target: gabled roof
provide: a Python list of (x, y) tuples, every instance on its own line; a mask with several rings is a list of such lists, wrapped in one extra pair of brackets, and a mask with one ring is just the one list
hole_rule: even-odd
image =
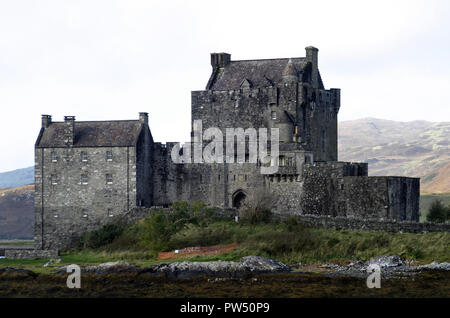
[(234, 90), (239, 89), (244, 79), (246, 79), (251, 83), (253, 87), (264, 87), (275, 86), (280, 83), (282, 83), (283, 72), (288, 64), (289, 60), (292, 60), (292, 69), (298, 71), (298, 77), (301, 79), (306, 67), (308, 63), (305, 58), (300, 57), (296, 58), (263, 59), (259, 60), (246, 60), (230, 61), (225, 67), (215, 69), (207, 89), (214, 90)]
[[(74, 142), (73, 147), (108, 147), (135, 146), (141, 131), (144, 124), (138, 120), (126, 120), (122, 121), (74, 121)], [(46, 128), (42, 128), (36, 144), (37, 148), (56, 147), (65, 147), (64, 138), (64, 122), (53, 122)]]

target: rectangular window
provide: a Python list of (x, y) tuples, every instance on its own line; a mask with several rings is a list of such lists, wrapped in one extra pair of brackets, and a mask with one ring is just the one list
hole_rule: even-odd
[(52, 211), (54, 218), (58, 218), (59, 216), (57, 212), (57, 210), (52, 210)]
[(83, 209), (82, 212), (82, 216), (83, 218), (87, 218), (88, 216), (87, 210), (85, 209)]
[(113, 178), (112, 174), (106, 174), (106, 183), (108, 184), (112, 184), (113, 182)]
[(54, 175), (51, 175), (51, 181), (52, 185), (57, 185), (58, 183), (58, 178), (56, 174), (52, 174)]
[(277, 119), (277, 115), (276, 111), (272, 111), (271, 114), (271, 116), (272, 120), (276, 120)]
[(82, 174), (84, 175), (81, 175), (81, 183), (84, 184), (88, 184), (88, 176), (86, 174)]
[(81, 161), (85, 162), (88, 161), (88, 156), (86, 151), (81, 151)]
[(108, 207), (107, 212), (108, 217), (113, 217), (114, 215), (113, 216), (113, 211), (110, 207), (109, 209)]
[(53, 162), (57, 162), (58, 158), (56, 153), (57, 152), (53, 151), (51, 153), (51, 161)]
[(112, 161), (113, 159), (113, 155), (112, 151), (106, 151), (106, 160), (108, 161)]
[(280, 156), (279, 159), (279, 166), (284, 167), (282, 166), (286, 166), (286, 157), (284, 156)]

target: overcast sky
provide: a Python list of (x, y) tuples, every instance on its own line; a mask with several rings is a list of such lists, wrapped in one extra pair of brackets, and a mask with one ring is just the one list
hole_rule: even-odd
[(157, 141), (184, 141), (188, 139), (190, 126), (190, 90), (203, 90), (211, 73), (210, 52), (224, 52), (232, 53), (232, 60), (305, 56), (305, 46), (313, 45), (319, 48), (319, 66), (326, 88), (342, 88), (340, 121), (369, 117), (406, 121), (416, 120), (449, 121), (450, 77), (450, 1), (444, 1), (229, 1), (66, 1), (35, 1), (1, 0), (0, 8), (0, 172), (33, 165), (34, 144), (40, 128), (40, 114), (51, 114), (56, 121), (62, 120), (64, 115), (75, 115), (77, 120), (136, 119), (139, 111), (149, 112), (152, 134)]

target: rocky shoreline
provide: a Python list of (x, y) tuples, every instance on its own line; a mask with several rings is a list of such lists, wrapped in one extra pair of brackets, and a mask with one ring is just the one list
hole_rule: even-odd
[[(159, 277), (186, 279), (207, 276), (226, 278), (234, 278), (259, 274), (296, 273), (301, 274), (319, 272), (327, 276), (344, 276), (360, 278), (367, 277), (367, 270), (369, 266), (374, 264), (379, 266), (384, 277), (407, 276), (425, 272), (450, 272), (450, 263), (433, 262), (425, 265), (412, 265), (412, 261), (405, 260), (396, 255), (390, 256), (383, 255), (365, 262), (361, 261), (352, 262), (344, 265), (332, 264), (323, 264), (313, 267), (300, 264), (290, 267), (280, 262), (258, 256), (248, 256), (241, 258), (239, 262), (227, 261), (193, 262), (171, 262), (141, 267), (134, 264), (119, 261), (105, 263), (94, 266), (81, 267), (81, 272), (87, 274), (150, 274)], [(6, 267), (0, 269), (0, 273), (19, 273), (34, 276), (38, 274), (26, 269)], [(67, 266), (54, 266), (55, 273), (61, 275), (67, 275)], [(60, 260), (49, 260), (44, 266), (56, 265)]]

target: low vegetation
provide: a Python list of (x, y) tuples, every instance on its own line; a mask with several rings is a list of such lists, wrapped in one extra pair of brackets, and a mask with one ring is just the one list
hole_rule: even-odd
[(429, 211), (427, 215), (427, 221), (440, 223), (444, 223), (450, 220), (450, 205), (446, 206), (443, 204), (441, 200), (437, 199), (431, 204)]
[(240, 219), (238, 223), (228, 218), (217, 217), (210, 208), (199, 202), (189, 204), (185, 202), (176, 202), (168, 214), (156, 211), (146, 218), (127, 226), (121, 223), (106, 226), (96, 231), (88, 233), (80, 240), (80, 248), (67, 254), (79, 261), (85, 260), (89, 262), (96, 259), (133, 261), (144, 264), (154, 263), (158, 252), (194, 246), (205, 246), (237, 242), (237, 247), (227, 254), (192, 258), (196, 260), (236, 260), (247, 255), (259, 255), (275, 259), (289, 264), (323, 262), (360, 259), (364, 260), (383, 254), (394, 254), (423, 263), (433, 261), (450, 261), (450, 254), (448, 248), (450, 244), (450, 233), (427, 233), (421, 234), (401, 233), (391, 234), (387, 233), (316, 229), (306, 228), (294, 218), (279, 220), (272, 218), (267, 210), (253, 209), (249, 217)]

